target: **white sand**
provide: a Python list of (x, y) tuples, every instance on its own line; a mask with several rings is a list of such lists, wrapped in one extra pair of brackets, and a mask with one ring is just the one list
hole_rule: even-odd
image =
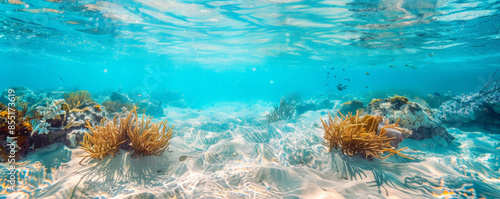
[[(500, 160), (500, 136), (476, 132), (463, 132), (456, 129), (448, 129), (456, 138), (456, 144), (448, 144), (441, 139), (418, 141), (406, 139), (400, 146), (410, 148), (404, 152), (417, 159), (413, 161), (399, 157), (392, 157), (386, 160), (367, 160), (360, 157), (348, 157), (336, 151), (330, 152), (321, 144), (323, 131), (320, 127), (320, 117), (327, 118), (327, 111), (308, 112), (293, 120), (268, 124), (264, 116), (272, 107), (271, 103), (256, 102), (251, 104), (235, 103), (224, 103), (200, 110), (173, 108), (167, 109), (169, 124), (175, 124), (175, 133), (168, 151), (159, 156), (143, 157), (139, 159), (130, 158), (130, 153), (122, 150), (116, 157), (108, 157), (104, 160), (84, 161), (83, 166), (78, 164), (85, 153), (80, 149), (70, 149), (59, 144), (38, 151), (21, 162), (17, 192), (7, 194), (4, 183), (0, 197), (19, 198), (54, 198), (69, 199), (74, 192), (74, 198), (294, 198), (433, 198), (461, 198), (490, 198), (500, 195)], [(7, 165), (1, 164), (3, 172), (7, 170)]]

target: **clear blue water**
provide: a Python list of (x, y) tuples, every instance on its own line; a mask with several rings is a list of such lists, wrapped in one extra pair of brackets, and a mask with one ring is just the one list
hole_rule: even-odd
[[(499, 64), (499, 27), (498, 1), (267, 1), (55, 1), (12, 1), (1, 5), (0, 47), (3, 73), (3, 87), (20, 86), (55, 89), (64, 86), (59, 78), (63, 78), (68, 87), (96, 91), (120, 87), (124, 90), (142, 89), (146, 92), (157, 89), (180, 90), (193, 104), (204, 104), (205, 100), (236, 100), (276, 99), (290, 91), (300, 91), (309, 98), (344, 82), (350, 88), (343, 92), (359, 95), (370, 91), (384, 89), (408, 89), (427, 93), (452, 91), (457, 93), (474, 91), (481, 82), (481, 78), (486, 79)], [(337, 78), (326, 78), (326, 72), (332, 72)], [(335, 72), (328, 70), (335, 67)]]
[[(393, 166), (385, 165), (388, 178), (395, 183), (385, 194), (369, 185), (368, 181), (330, 177), (321, 143), (322, 133), (319, 117), (326, 118), (328, 111), (336, 112), (340, 104), (353, 99), (369, 102), (374, 97), (404, 95), (412, 100), (418, 97), (466, 94), (479, 92), (500, 66), (500, 1), (496, 0), (266, 0), (246, 1), (156, 0), (4, 0), (0, 4), (0, 90), (16, 87), (25, 87), (37, 93), (88, 90), (99, 104), (115, 91), (145, 98), (153, 93), (178, 94), (186, 103), (186, 107), (163, 106), (166, 118), (177, 127), (170, 149), (174, 154), (167, 157), (191, 156), (194, 163), (175, 163), (175, 173), (145, 187), (164, 187), (151, 192), (158, 198), (175, 189), (178, 197), (275, 198), (343, 198), (371, 197), (376, 198), (444, 198), (442, 187), (456, 191), (448, 198), (494, 198), (500, 193), (498, 161), (499, 144), (498, 129), (458, 129), (458, 125), (446, 127), (456, 137), (455, 144), (444, 144), (437, 141), (404, 141), (402, 146), (431, 153), (409, 152), (422, 162), (408, 162), (398, 159), (389, 160), (403, 165)], [(41, 151), (30, 157), (26, 167), (35, 173), (44, 173), (39, 167), (29, 166), (32, 162), (64, 159), (63, 166), (44, 166), (58, 171), (43, 178), (29, 186), (19, 186), (31, 198), (46, 197), (66, 198), (80, 179), (73, 179), (69, 168), (77, 168), (81, 149), (45, 149), (54, 154), (44, 158)], [(267, 124), (264, 117), (282, 97), (293, 92), (300, 93), (303, 100), (321, 100), (327, 97), (340, 103), (325, 111), (312, 111), (280, 124)], [(81, 197), (124, 198), (130, 193), (146, 193), (148, 189), (132, 188), (137, 186), (129, 175), (124, 186), (112, 192), (99, 188), (81, 191)], [(218, 162), (211, 159), (211, 154), (226, 150), (216, 148), (226, 144), (243, 151), (251, 147), (253, 151), (242, 152), (246, 158), (223, 158)], [(222, 178), (230, 182), (229, 188), (212, 187), (201, 194), (196, 191), (206, 183), (217, 179), (213, 174), (226, 172)], [(415, 187), (404, 185), (408, 176), (419, 176), (428, 181)], [(314, 161), (301, 167), (291, 158), (301, 159), (308, 152)], [(174, 164), (167, 159), (147, 159), (151, 165)], [(372, 169), (382, 167), (372, 162), (361, 162)], [(314, 176), (298, 182), (286, 179), (297, 179), (303, 175)], [(260, 182), (257, 178), (268, 179), (267, 184), (259, 189)], [(258, 133), (271, 132), (267, 141)], [(268, 175), (282, 180), (274, 181), (262, 176)], [(66, 188), (60, 184), (67, 181), (74, 182)], [(280, 171), (280, 175), (267, 170), (271, 167)], [(472, 187), (474, 195), (463, 195)], [(276, 167), (270, 166), (275, 157), (278, 163)], [(338, 84), (346, 85), (347, 89), (337, 89)], [(463, 183), (454, 187), (454, 179)], [(26, 196), (17, 192), (16, 199)], [(159, 168), (144, 168), (153, 172)], [(74, 151), (64, 157), (66, 150)], [(398, 172), (403, 166), (405, 174)], [(233, 174), (242, 177), (235, 180)]]

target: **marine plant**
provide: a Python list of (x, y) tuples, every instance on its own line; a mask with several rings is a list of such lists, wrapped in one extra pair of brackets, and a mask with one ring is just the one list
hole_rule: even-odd
[(119, 151), (120, 145), (126, 141), (127, 132), (130, 127), (130, 122), (133, 115), (134, 108), (125, 118), (121, 118), (118, 124), (118, 120), (115, 116), (112, 121), (102, 118), (100, 125), (93, 127), (88, 121), (86, 126), (92, 133), (85, 133), (83, 140), (84, 141), (79, 143), (83, 146), (81, 148), (89, 154), (83, 158), (80, 163), (88, 157), (101, 160), (105, 157), (109, 155), (114, 155)]
[(2, 158), (0, 161), (6, 161), (9, 159), (9, 155), (11, 148), (6, 144), (10, 142), (8, 137), (15, 138), (15, 144), (14, 148), (17, 152), (15, 158), (18, 161), (22, 156), (26, 155), (30, 148), (33, 142), (30, 136), (33, 129), (32, 125), (30, 123), (33, 118), (27, 115), (27, 108), (26, 106), (21, 110), (12, 107), (8, 107), (0, 103), (0, 139), (2, 144), (0, 146), (0, 158)]
[(88, 103), (93, 102), (91, 95), (88, 91), (82, 90), (74, 92), (66, 93), (65, 92), (64, 97), (66, 102), (70, 107), (71, 109), (77, 107), (82, 103), (86, 102)]
[(80, 147), (89, 154), (83, 158), (80, 163), (87, 158), (99, 159), (100, 160), (109, 155), (114, 155), (120, 150), (120, 145), (130, 143), (134, 152), (132, 155), (134, 157), (154, 155), (159, 155), (166, 150), (173, 133), (173, 127), (168, 129), (167, 121), (156, 123), (151, 120), (154, 118), (147, 116), (143, 116), (141, 120), (137, 115), (137, 107), (134, 106), (127, 116), (128, 117), (121, 118), (119, 122), (116, 116), (112, 121), (103, 119), (100, 125), (92, 127), (87, 120), (87, 127), (92, 133), (86, 133)]
[(138, 119), (137, 112), (135, 112), (136, 115), (133, 122), (131, 122), (135, 124), (135, 127), (129, 129), (127, 133), (132, 145), (134, 151), (132, 155), (133, 157), (155, 155), (159, 155), (165, 151), (169, 145), (169, 140), (171, 139), (173, 132), (173, 127), (169, 128), (167, 124), (167, 120), (156, 123), (152, 122), (152, 117), (143, 115), (141, 120)]
[(297, 105), (301, 97), (301, 95), (297, 93), (290, 93), (292, 94), (288, 94), (286, 98), (282, 98), (279, 105), (274, 105), (273, 109), (266, 117), (269, 123), (272, 123), (278, 121), (292, 118), (296, 110)]
[[(347, 155), (352, 156), (359, 154), (366, 158), (370, 158), (375, 157), (381, 159), (385, 159), (393, 155), (398, 155), (409, 159), (413, 159), (399, 152), (403, 151), (407, 147), (397, 150), (391, 146), (390, 141), (396, 138), (390, 138), (385, 135), (389, 129), (404, 130), (398, 126), (399, 120), (395, 124), (389, 125), (387, 121), (384, 126), (379, 130), (379, 125), (383, 120), (383, 116), (373, 116), (371, 115), (359, 116), (357, 112), (354, 116), (350, 113), (346, 115), (342, 115), (339, 111), (340, 117), (336, 116), (332, 119), (330, 113), (328, 123), (322, 120), (322, 123), (325, 130), (324, 134), (325, 144), (330, 150), (341, 148), (342, 152)], [(385, 152), (390, 154), (383, 156)]]

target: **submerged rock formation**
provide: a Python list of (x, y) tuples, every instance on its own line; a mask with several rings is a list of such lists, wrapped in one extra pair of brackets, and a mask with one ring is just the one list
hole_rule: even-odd
[(342, 114), (346, 115), (349, 113), (355, 114), (357, 110), (362, 110), (364, 109), (364, 105), (362, 101), (354, 100), (355, 101), (350, 101), (343, 103), (339, 110)]
[(439, 120), (435, 118), (431, 111), (414, 102), (410, 102), (406, 97), (396, 96), (395, 97), (386, 99), (375, 99), (367, 106), (367, 113), (373, 115), (381, 115), (388, 119), (392, 123), (394, 123), (400, 119), (400, 126), (408, 129), (412, 131), (412, 134), (407, 137), (418, 140), (431, 138), (435, 136), (439, 136), (450, 143), (455, 139), (453, 135), (450, 134)]
[(477, 93), (467, 94), (469, 95), (464, 94), (457, 96), (441, 105), (438, 109), (433, 110), (438, 117), (440, 119), (448, 125), (456, 127), (469, 128), (477, 128), (487, 130), (493, 133), (498, 133), (500, 129), (500, 77), (496, 77), (496, 72), (495, 72), (492, 79)]

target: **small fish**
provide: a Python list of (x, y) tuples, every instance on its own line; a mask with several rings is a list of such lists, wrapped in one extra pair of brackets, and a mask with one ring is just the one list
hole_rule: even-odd
[(329, 72), (326, 73), (329, 74)]
[(409, 67), (413, 69), (418, 69), (416, 67), (408, 65), (409, 64), (405, 64), (406, 67)]
[(366, 75), (370, 75), (367, 71), (366, 74)]
[(344, 90), (343, 89), (341, 86), (337, 85), (336, 88), (340, 91)]
[(62, 77), (59, 77), (59, 78), (63, 83), (66, 89), (68, 89), (68, 88), (65, 82)]
[(336, 78), (335, 74), (334, 77), (335, 78)]
[(350, 81), (350, 79), (346, 79), (349, 81)]
[(441, 96), (439, 93), (435, 92), (433, 94), (437, 96)]
[(397, 66), (391, 65), (388, 67), (393, 68)]
[(331, 68), (331, 70), (334, 70), (334, 68)]
[(140, 97), (143, 96), (139, 94), (136, 96)]
[(433, 57), (433, 54), (432, 53), (428, 53), (429, 56), (432, 57)]
[(341, 69), (344, 71), (345, 71), (345, 69)]
[(365, 86), (365, 88), (368, 88), (368, 86)]

